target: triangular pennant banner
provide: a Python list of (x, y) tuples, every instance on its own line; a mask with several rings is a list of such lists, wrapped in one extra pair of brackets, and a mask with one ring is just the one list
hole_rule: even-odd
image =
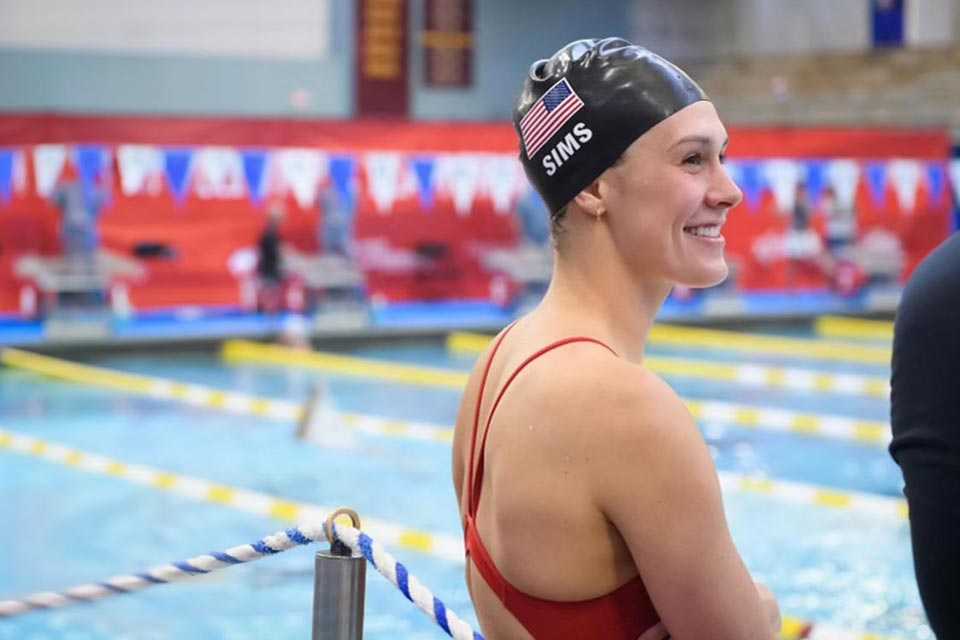
[(949, 161), (948, 170), (950, 179), (953, 189), (955, 205), (960, 206), (960, 158), (955, 158)]
[(915, 210), (917, 191), (922, 174), (922, 170), (919, 162), (912, 160), (892, 160), (889, 165), (888, 170), (889, 176), (894, 188), (902, 212), (912, 214)]
[(247, 187), (247, 192), (252, 202), (256, 205), (261, 204), (265, 196), (266, 180), (267, 152), (263, 150), (245, 150), (242, 154), (243, 169)]
[(840, 159), (829, 163), (826, 170), (827, 180), (832, 190), (838, 206), (844, 210), (850, 210), (855, 206), (857, 187), (859, 181), (860, 167), (858, 163), (852, 160)]
[(202, 198), (231, 199), (240, 199), (246, 195), (242, 156), (236, 149), (225, 147), (206, 147), (197, 152), (196, 163), (201, 179), (195, 182), (198, 195)]
[(14, 151), (13, 170), (13, 176), (12, 180), (14, 193), (22, 193), (26, 191), (27, 187), (27, 174), (25, 157), (23, 151)]
[(0, 149), (0, 202), (4, 205), (9, 205), (12, 199), (13, 183), (14, 155), (14, 151), (7, 149)]
[(120, 145), (117, 150), (117, 162), (120, 176), (121, 190), (125, 196), (133, 196), (139, 194), (145, 189), (148, 179), (164, 171), (164, 154), (158, 147), (142, 145)]
[(305, 210), (315, 205), (320, 181), (324, 179), (327, 171), (327, 158), (325, 154), (317, 150), (305, 149), (284, 149), (276, 153), (275, 158), (279, 166), (284, 183), (292, 192), (299, 206)]
[(519, 162), (512, 155), (500, 154), (491, 154), (484, 159), (482, 173), (485, 192), (489, 195), (495, 211), (500, 214), (506, 214), (511, 210), (517, 190), (514, 181), (516, 177), (516, 166)]
[(357, 160), (352, 156), (333, 156), (330, 160), (329, 172), (331, 180), (340, 198), (340, 202), (344, 204), (351, 212), (354, 209), (355, 201)]
[(195, 150), (187, 148), (173, 148), (164, 150), (164, 168), (168, 183), (177, 203), (181, 205), (185, 202), (190, 181), (190, 176)]
[(76, 160), (80, 181), (85, 197), (93, 199), (96, 187), (102, 173), (109, 160), (109, 152), (105, 147), (89, 145), (76, 147)]
[(764, 185), (760, 164), (752, 161), (748, 161), (739, 163), (739, 184), (744, 194), (748, 208), (753, 210), (757, 210), (761, 202), (762, 192)]
[(827, 163), (821, 160), (808, 160), (806, 163), (806, 184), (809, 201), (811, 207), (816, 208), (828, 186), (828, 182), (826, 173), (827, 169)]
[(402, 159), (400, 153), (388, 152), (382, 153), (369, 153), (364, 156), (364, 165), (367, 181), (367, 188), (374, 201), (378, 211), (382, 214), (389, 213), (396, 199), (399, 186), (400, 172), (402, 165)]
[(935, 206), (943, 205), (944, 200), (946, 177), (944, 167), (941, 163), (929, 163), (927, 166), (927, 175), (930, 203)]
[(480, 169), (480, 163), (475, 155), (469, 154), (445, 155), (440, 161), (442, 181), (452, 197), (456, 212), (462, 216), (468, 215), (471, 211), (478, 184)]
[(64, 145), (52, 144), (50, 145), (39, 145), (34, 148), (33, 158), (34, 162), (34, 171), (37, 193), (44, 198), (49, 198), (62, 174), (67, 158), (68, 148)]
[(434, 205), (434, 173), (436, 164), (434, 158), (426, 156), (420, 156), (412, 159), (411, 163), (416, 180), (421, 205), (427, 210), (433, 209)]
[(770, 187), (774, 195), (779, 210), (784, 213), (792, 212), (796, 202), (796, 193), (797, 187), (803, 177), (803, 166), (796, 161), (784, 159), (766, 161), (763, 166), (762, 174), (766, 182)]
[(876, 162), (866, 164), (865, 173), (872, 200), (877, 207), (884, 207), (886, 203), (886, 167), (884, 163)]

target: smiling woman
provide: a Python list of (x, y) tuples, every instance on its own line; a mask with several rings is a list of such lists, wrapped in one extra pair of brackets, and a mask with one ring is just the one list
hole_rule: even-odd
[(777, 602), (766, 587), (754, 584), (730, 537), (714, 465), (692, 417), (674, 391), (642, 365), (646, 338), (658, 310), (675, 284), (701, 288), (719, 283), (728, 273), (720, 227), (743, 196), (721, 163), (728, 136), (707, 96), (683, 71), (647, 50), (613, 38), (577, 41), (532, 66), (514, 113), (525, 171), (556, 219), (566, 217), (564, 233), (556, 235), (554, 272), (548, 292), (538, 306), (503, 332), (478, 362), (465, 391), (456, 427), (453, 468), (468, 553), (467, 580), (480, 622), (489, 638), (576, 638), (597, 636), (632, 640), (771, 639), (780, 626)]

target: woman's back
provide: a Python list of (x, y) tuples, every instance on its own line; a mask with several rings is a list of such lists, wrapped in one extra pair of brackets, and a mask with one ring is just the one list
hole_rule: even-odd
[[(525, 320), (508, 333), (491, 361), (493, 346), (479, 359), (463, 398), (455, 440), (455, 473), (463, 518), (469, 513), (469, 465), (475, 420), (477, 425), (474, 472), (483, 460), (482, 476), (473, 491), (480, 496), (475, 521), (479, 540), (505, 581), (524, 594), (554, 602), (579, 602), (607, 596), (637, 578), (637, 568), (623, 539), (598, 507), (588, 478), (602, 468), (607, 451), (604, 444), (602, 407), (609, 399), (597, 393), (599, 378), (626, 366), (614, 353), (588, 336), (578, 336)], [(494, 638), (525, 635), (486, 579), (477, 570), (468, 570), (468, 580), (485, 628)], [(640, 583), (632, 589), (634, 616), (653, 613)], [(481, 450), (484, 430), (500, 393), (485, 449)]]

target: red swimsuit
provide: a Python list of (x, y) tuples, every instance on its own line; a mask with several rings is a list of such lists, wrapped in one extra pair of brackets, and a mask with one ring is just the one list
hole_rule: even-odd
[(611, 348), (595, 339), (583, 337), (568, 338), (551, 344), (527, 358), (509, 378), (497, 397), (489, 414), (474, 473), (477, 433), (484, 390), (492, 362), (505, 336), (509, 331), (509, 327), (497, 341), (485, 369), (476, 408), (471, 446), (467, 493), (468, 504), (465, 520), (465, 543), (467, 556), (471, 558), (477, 570), (504, 605), (534, 638), (555, 640), (600, 637), (607, 639), (634, 640), (660, 620), (639, 575), (610, 593), (590, 600), (570, 602), (550, 601), (525, 594), (508, 583), (500, 573), (481, 541), (476, 525), (483, 476), (485, 444), (491, 422), (501, 399), (512, 382), (525, 367), (541, 355), (569, 343), (588, 342), (600, 345), (617, 355)]

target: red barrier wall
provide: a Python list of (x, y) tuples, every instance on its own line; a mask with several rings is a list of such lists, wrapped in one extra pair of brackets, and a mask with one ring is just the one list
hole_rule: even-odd
[[(221, 145), (239, 147), (313, 147), (339, 154), (371, 151), (516, 153), (517, 145), (512, 128), (506, 124), (402, 124), (371, 121), (329, 122), (241, 119), (237, 120), (37, 115), (0, 116), (0, 147), (13, 147), (29, 154), (33, 145), (43, 143), (144, 144), (178, 146)], [(168, 191), (155, 196), (125, 196), (115, 188), (100, 220), (102, 243), (109, 249), (129, 255), (134, 245), (147, 239), (176, 247), (177, 261), (150, 261), (148, 281), (131, 289), (132, 303), (140, 309), (188, 304), (235, 305), (239, 302), (238, 282), (225, 268), (228, 256), (238, 248), (252, 245), (265, 222), (264, 211), (247, 200), (205, 200), (192, 193), (179, 205)], [(360, 170), (359, 205), (355, 229), (357, 239), (386, 237), (392, 247), (408, 250), (432, 242), (450, 247), (445, 266), (451, 277), (427, 282), (412, 274), (370, 273), (370, 292), (388, 299), (483, 298), (489, 296), (489, 281), (472, 250), (476, 244), (511, 245), (519, 237), (514, 216), (498, 214), (485, 196), (476, 198), (469, 215), (458, 215), (449, 198), (439, 194), (434, 211), (423, 211), (416, 192), (396, 201), (388, 216), (377, 211)], [(729, 158), (849, 158), (859, 160), (887, 160), (893, 157), (945, 162), (950, 148), (946, 132), (885, 129), (730, 129)], [(12, 272), (12, 261), (23, 252), (57, 253), (59, 212), (36, 194), (32, 169), (28, 160), (26, 190), (17, 193), (9, 205), (0, 204), (0, 313), (17, 310), (19, 284)], [(907, 255), (905, 278), (920, 259), (946, 237), (949, 229), (949, 196), (939, 204), (931, 202), (925, 183), (920, 183), (914, 212), (901, 211), (890, 189), (882, 207), (873, 203), (866, 180), (861, 179), (856, 197), (859, 229), (884, 228), (897, 234)], [(769, 190), (758, 207), (742, 206), (731, 214), (726, 231), (729, 255), (740, 263), (736, 287), (748, 290), (784, 288), (788, 280), (785, 264), (758, 264), (750, 248), (759, 235), (784, 231), (790, 221), (777, 211)], [(317, 248), (318, 209), (303, 210), (289, 197), (283, 239), (309, 252)], [(822, 285), (822, 276), (808, 273), (800, 284)], [(821, 229), (824, 221), (814, 212), (814, 226)]]

